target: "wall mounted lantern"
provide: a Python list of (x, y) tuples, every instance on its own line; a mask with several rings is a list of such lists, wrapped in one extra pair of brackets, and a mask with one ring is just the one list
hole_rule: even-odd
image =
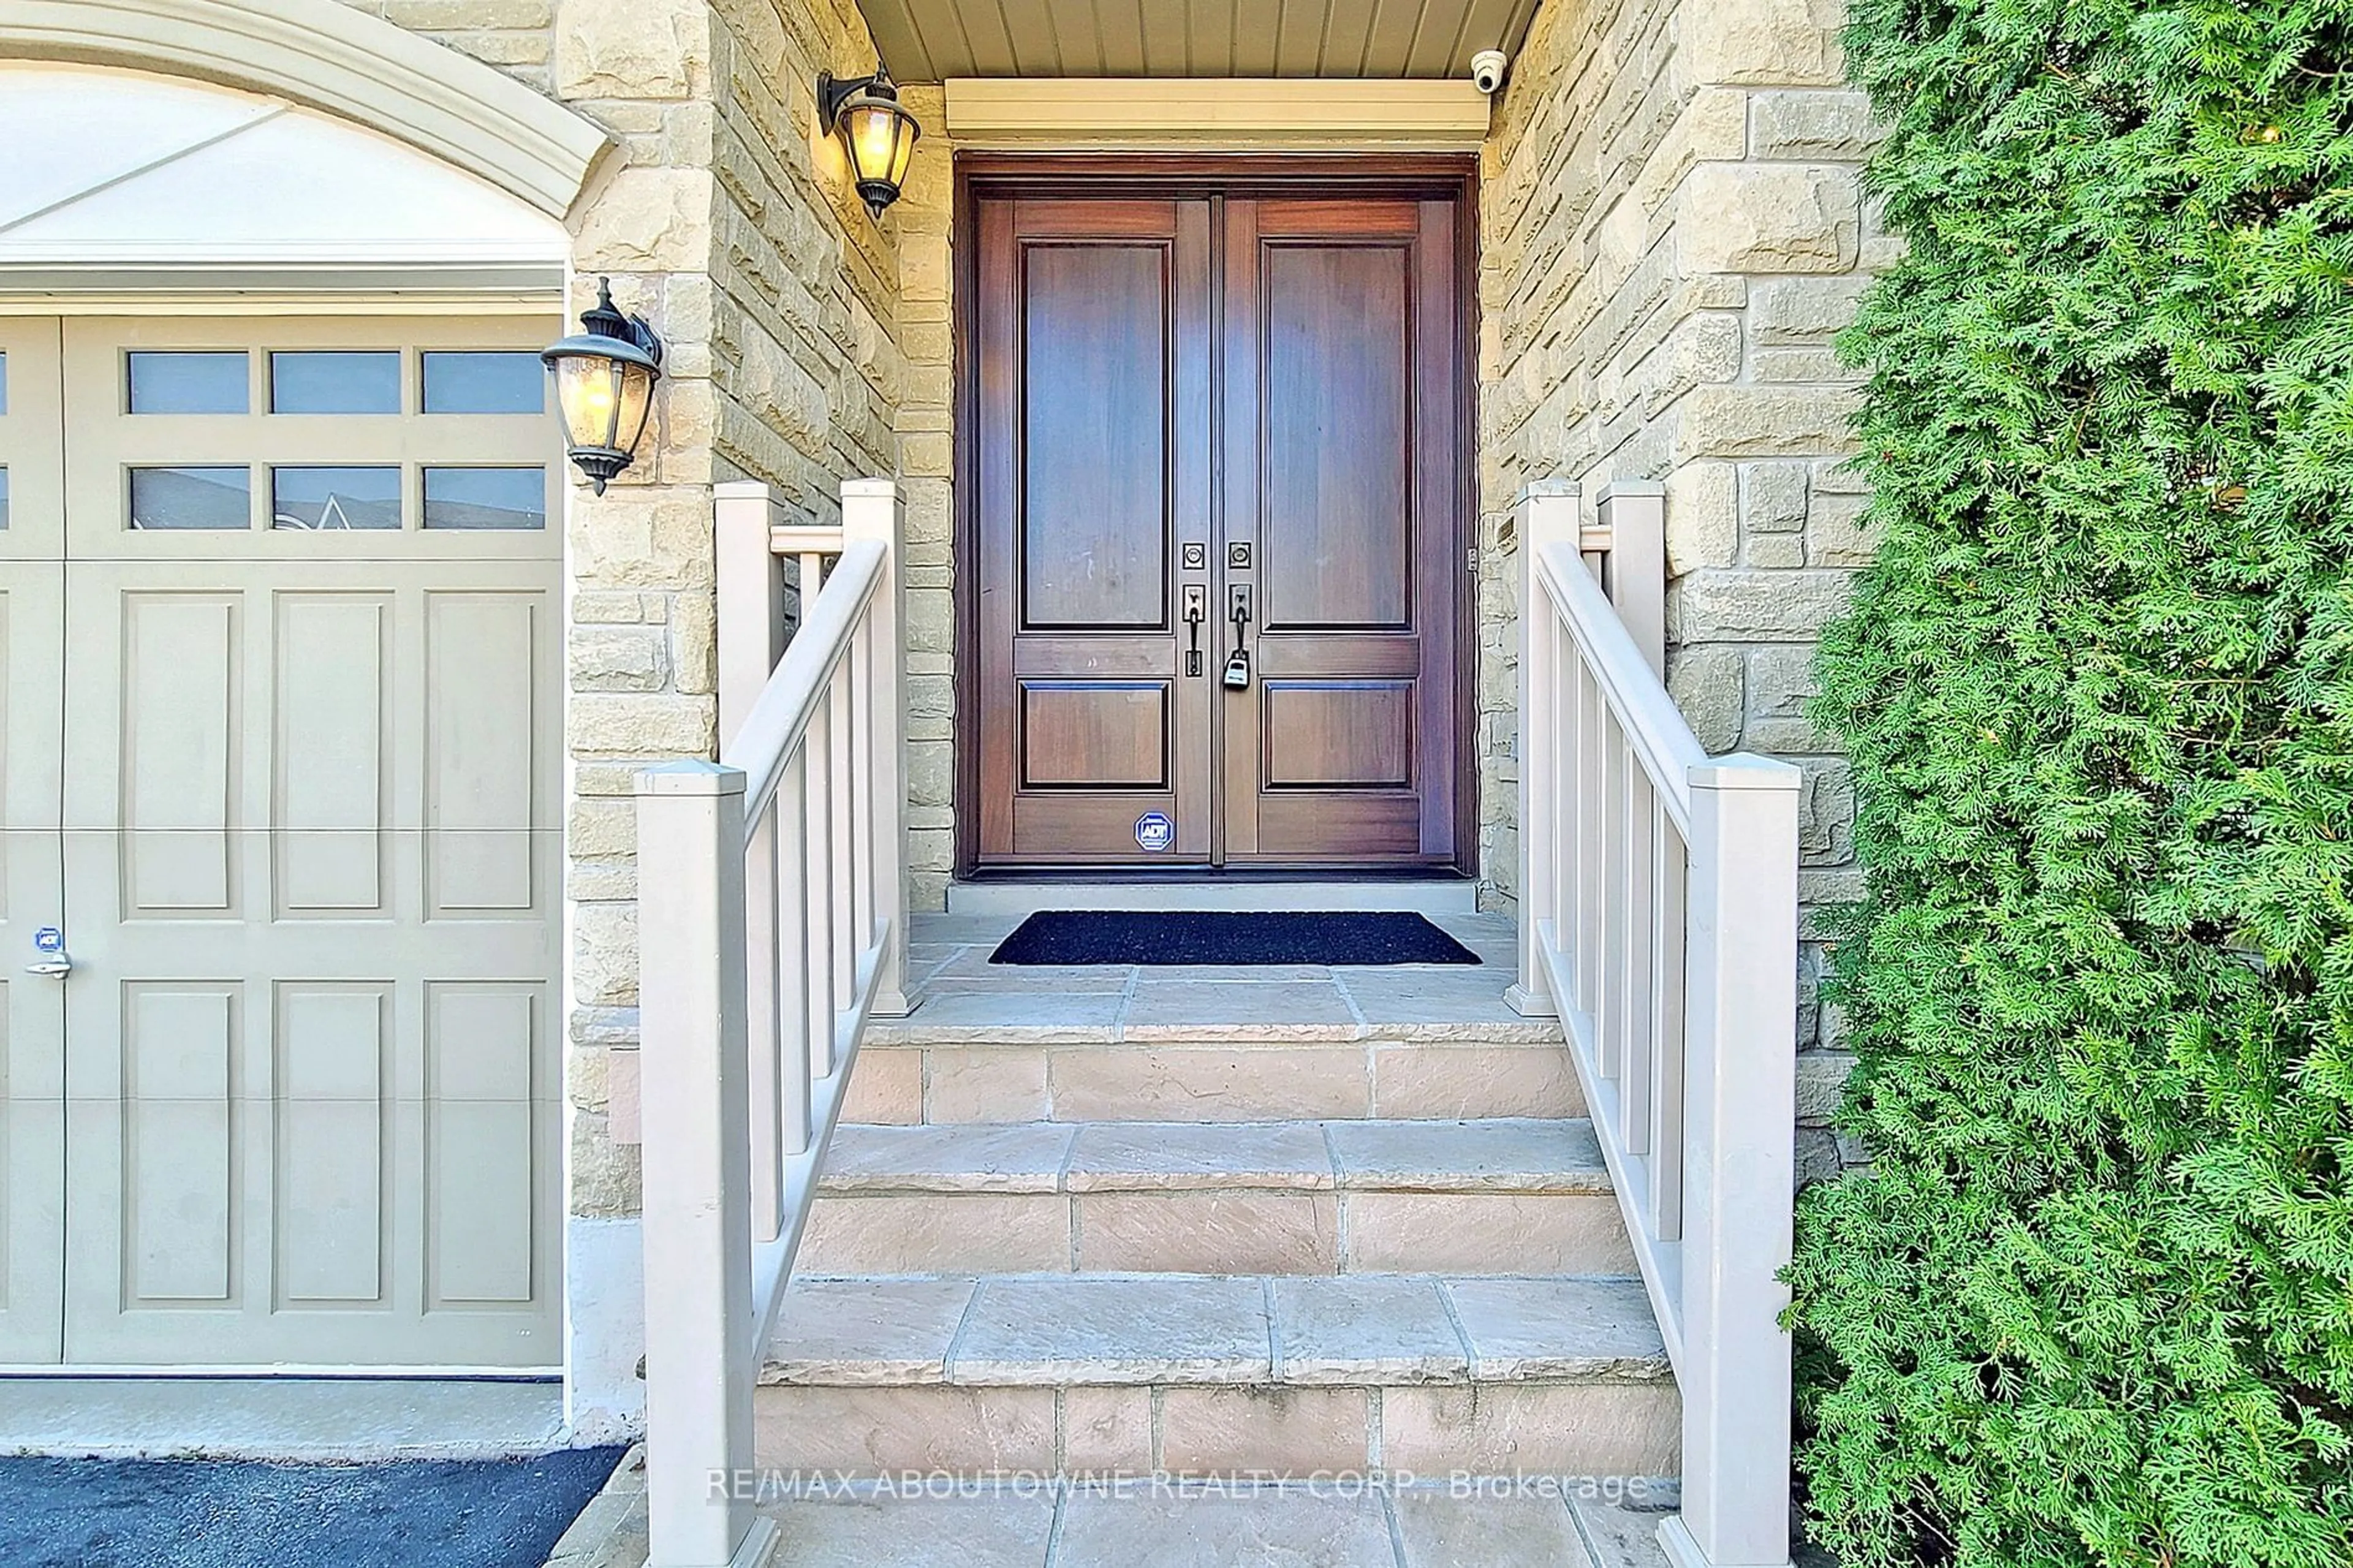
[(554, 377), (557, 402), (567, 441), (568, 455), (601, 496), (610, 479), (630, 465), (649, 419), (653, 384), (659, 375), (663, 349), (658, 334), (641, 317), (622, 314), (611, 300), (608, 279), (599, 278), (599, 300), (581, 316), (583, 332), (562, 339), (543, 351), (542, 357)]
[(827, 72), (818, 76), (817, 89), (820, 124), (842, 142), (859, 195), (875, 219), (901, 195), (922, 127), (898, 101), (898, 89), (880, 65), (872, 77), (838, 79)]

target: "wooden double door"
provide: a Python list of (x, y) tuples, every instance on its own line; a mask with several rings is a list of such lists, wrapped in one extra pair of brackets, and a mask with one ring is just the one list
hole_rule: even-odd
[(1465, 525), (1466, 332), (1458, 195), (1235, 195), (1173, 198), (983, 195), (968, 204), (978, 235), (968, 333), (976, 657), (964, 741), (977, 754), (967, 865), (1453, 868), (1462, 859), (1469, 556)]

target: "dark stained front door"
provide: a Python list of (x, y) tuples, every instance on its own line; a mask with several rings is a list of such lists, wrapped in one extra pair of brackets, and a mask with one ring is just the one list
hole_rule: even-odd
[(1455, 199), (1237, 195), (1175, 198), (982, 197), (971, 206), (979, 236), (970, 325), (975, 435), (966, 451), (976, 533), (974, 703), (965, 732), (978, 750), (974, 863), (997, 866), (1453, 867), (1459, 860), (1463, 693), (1457, 679), (1468, 587), (1461, 512), (1464, 353)]

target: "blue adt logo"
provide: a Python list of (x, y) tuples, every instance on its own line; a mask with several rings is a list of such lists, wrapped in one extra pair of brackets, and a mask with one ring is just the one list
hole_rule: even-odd
[(1152, 811), (1140, 816), (1134, 826), (1134, 837), (1140, 847), (1150, 852), (1166, 852), (1173, 847), (1174, 828), (1172, 819), (1163, 812)]
[(36, 931), (34, 940), (36, 951), (45, 953), (57, 953), (63, 952), (64, 942), (63, 934), (58, 927), (44, 927)]

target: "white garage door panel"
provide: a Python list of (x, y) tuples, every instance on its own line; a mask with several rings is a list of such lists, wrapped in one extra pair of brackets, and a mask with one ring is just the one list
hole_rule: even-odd
[[(503, 350), (507, 402), (552, 321), (155, 318), (0, 322), (9, 395), (0, 430), (12, 507), (0, 538), (0, 1363), (166, 1366), (549, 1367), (560, 1362), (560, 533), (559, 451), (549, 418), (529, 408), (427, 410), (427, 354)], [(368, 413), (284, 413), (272, 355), (312, 356), (293, 370), (343, 374), (318, 355), (374, 356)], [(230, 474), (236, 504), (197, 495), (206, 528), (132, 529), (133, 473), (156, 468)], [(132, 354), (227, 354), (201, 369), (218, 413), (138, 413), (126, 387)], [(23, 976), (35, 926), (63, 922), (76, 967), (65, 983)], [(360, 471), (328, 494), (280, 489)], [(505, 488), (467, 489), (468, 473), (500, 469)]]
[(76, 563), (68, 613), (79, 636), (68, 671), (67, 885), (79, 968), (70, 991), (69, 1361), (348, 1360), (358, 1311), (371, 1360), (491, 1365), (552, 1363), (558, 1068), (553, 1028), (557, 846), (555, 731), (534, 700), (555, 679), (555, 597), (543, 567), (470, 562), (457, 588), (448, 563)]

